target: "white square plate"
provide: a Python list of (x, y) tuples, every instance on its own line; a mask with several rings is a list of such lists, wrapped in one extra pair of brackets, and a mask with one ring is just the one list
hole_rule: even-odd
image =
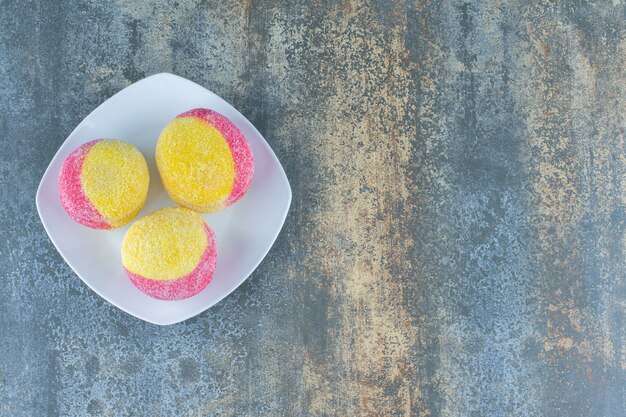
[[(51, 240), (65, 261), (90, 288), (103, 298), (124, 311), (143, 320), (160, 325), (174, 324), (195, 316), (214, 305), (241, 285), (268, 253), (284, 223), (291, 201), (291, 189), (283, 168), (267, 142), (252, 124), (232, 106), (220, 97), (197, 84), (172, 74), (163, 73), (148, 77), (127, 87), (103, 103), (84, 119), (68, 137), (57, 152), (43, 176), (37, 192), (36, 203), (41, 220)], [(111, 231), (93, 230), (74, 222), (63, 210), (58, 193), (58, 177), (63, 161), (75, 148), (88, 141), (99, 138), (115, 138), (127, 141), (138, 147), (146, 158), (150, 171), (150, 187), (147, 201), (138, 218), (160, 208), (177, 206), (164, 191), (154, 160), (156, 142), (162, 128), (177, 115), (187, 110), (200, 107), (213, 109), (223, 114), (236, 124), (249, 142), (255, 159), (255, 175), (249, 191), (241, 200), (224, 210), (203, 216), (216, 233), (218, 258), (214, 276), (207, 288), (195, 296), (181, 301), (162, 301), (149, 297), (135, 288), (125, 274), (121, 262), (121, 243), (124, 235), (130, 225)]]

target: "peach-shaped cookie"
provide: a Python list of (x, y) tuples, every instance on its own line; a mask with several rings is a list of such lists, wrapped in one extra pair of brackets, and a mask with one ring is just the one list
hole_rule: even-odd
[(200, 215), (186, 208), (166, 208), (154, 212), (134, 222), (124, 237), (122, 245), (122, 261), (124, 268), (132, 283), (140, 290), (148, 295), (161, 300), (178, 300), (188, 298), (202, 291), (212, 279), (217, 259), (217, 252), (214, 234), (212, 230)]
[(65, 159), (60, 172), (58, 184), (61, 203), (68, 215), (80, 224), (96, 229), (114, 229), (129, 223), (139, 212), (145, 203), (149, 186), (149, 171), (145, 158), (135, 146), (119, 140), (109, 139), (99, 139), (84, 144), (75, 150)]
[(199, 212), (214, 212), (233, 204), (245, 194), (252, 181), (254, 170), (254, 160), (249, 144), (238, 128), (226, 117), (212, 110), (198, 108), (180, 114), (164, 128), (159, 137), (156, 149), (156, 162), (164, 186), (171, 198), (179, 204)]

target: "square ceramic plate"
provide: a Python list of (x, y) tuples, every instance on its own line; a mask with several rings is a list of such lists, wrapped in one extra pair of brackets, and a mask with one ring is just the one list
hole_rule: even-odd
[[(267, 142), (252, 124), (232, 106), (220, 97), (197, 84), (172, 74), (163, 73), (148, 77), (127, 87), (106, 101), (85, 118), (68, 137), (57, 152), (43, 176), (36, 197), (37, 208), (42, 222), (51, 240), (65, 261), (90, 288), (106, 300), (126, 312), (148, 322), (164, 325), (180, 322), (207, 310), (241, 285), (265, 257), (281, 230), (291, 202), (291, 190), (283, 168)], [(162, 128), (177, 115), (187, 110), (198, 107), (213, 109), (223, 114), (236, 124), (249, 142), (255, 159), (255, 175), (249, 191), (240, 201), (222, 211), (204, 216), (217, 238), (218, 260), (214, 276), (207, 288), (193, 297), (178, 301), (162, 301), (149, 297), (135, 288), (125, 274), (121, 262), (121, 243), (124, 235), (130, 225), (111, 231), (93, 230), (74, 222), (63, 210), (58, 194), (58, 177), (63, 161), (77, 146), (97, 138), (115, 138), (127, 141), (138, 147), (146, 158), (150, 171), (150, 187), (147, 201), (138, 218), (160, 208), (176, 206), (164, 190), (154, 161), (156, 141)]]

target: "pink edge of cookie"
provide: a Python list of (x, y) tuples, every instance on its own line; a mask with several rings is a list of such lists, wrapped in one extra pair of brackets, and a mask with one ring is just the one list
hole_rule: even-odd
[(217, 253), (215, 241), (215, 235), (208, 225), (204, 224), (205, 231), (207, 235), (207, 246), (196, 268), (190, 273), (180, 278), (169, 280), (160, 280), (150, 279), (134, 273), (124, 268), (132, 283), (140, 290), (146, 294), (156, 299), (172, 301), (185, 299), (197, 294), (203, 290), (210, 282), (213, 276), (217, 260)]
[(111, 225), (107, 223), (88, 198), (85, 193), (82, 185), (81, 176), (83, 162), (90, 149), (102, 139), (97, 139), (84, 144), (72, 152), (65, 160), (60, 171), (58, 184), (59, 190), (59, 195), (62, 206), (69, 216), (77, 222), (88, 227), (96, 229), (112, 229)]
[(237, 201), (246, 193), (250, 186), (254, 175), (254, 158), (248, 142), (238, 128), (226, 117), (219, 113), (212, 110), (201, 108), (197, 108), (188, 111), (179, 115), (178, 117), (195, 117), (213, 126), (222, 133), (228, 144), (234, 161), (235, 177), (233, 188), (226, 200), (226, 206), (230, 205)]

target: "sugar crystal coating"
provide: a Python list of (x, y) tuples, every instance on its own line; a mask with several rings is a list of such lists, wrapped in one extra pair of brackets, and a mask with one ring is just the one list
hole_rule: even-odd
[(212, 212), (225, 208), (240, 199), (250, 187), (254, 172), (254, 160), (249, 144), (241, 132), (229, 119), (217, 112), (206, 109), (193, 109), (178, 116), (163, 129), (158, 141), (156, 151), (156, 162), (165, 188), (172, 199), (181, 205), (200, 212)]
[(64, 162), (59, 177), (59, 196), (64, 209), (75, 221), (89, 227), (99, 229), (112, 229), (126, 224), (138, 214), (146, 200), (149, 184), (149, 174), (147, 164), (141, 152), (135, 147), (122, 141), (109, 139), (99, 139), (84, 144), (71, 153)]
[(217, 252), (214, 233), (201, 216), (187, 208), (165, 208), (152, 213), (136, 221), (127, 231), (122, 244), (122, 261), (124, 268), (132, 283), (141, 291), (155, 298), (166, 300), (179, 300), (195, 295), (206, 287), (212, 279), (217, 259)]

